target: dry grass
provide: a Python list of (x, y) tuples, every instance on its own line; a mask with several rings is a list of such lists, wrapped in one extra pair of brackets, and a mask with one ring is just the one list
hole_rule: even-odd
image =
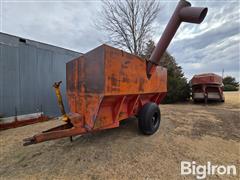
[[(36, 145), (25, 147), (22, 146), (22, 139), (31, 136), (36, 133), (54, 126), (60, 122), (57, 121), (46, 122), (0, 132), (0, 144), (1, 148), (0, 165), (0, 174), (1, 180), (6, 179), (110, 179), (193, 179), (193, 176), (180, 176), (180, 161), (184, 160), (195, 161), (200, 164), (209, 161), (215, 164), (229, 164), (240, 165), (239, 159), (240, 155), (240, 145), (239, 100), (236, 100), (240, 93), (226, 93), (226, 103), (219, 103), (206, 105), (189, 103), (172, 105), (161, 105), (162, 119), (160, 130), (152, 136), (143, 136), (138, 132), (136, 119), (130, 119), (122, 123), (119, 128), (104, 131), (75, 138), (74, 142), (71, 143), (68, 138), (61, 139), (42, 143)], [(214, 176), (210, 179), (239, 179), (235, 176)]]
[(225, 98), (226, 103), (231, 105), (234, 106), (239, 109), (240, 107), (240, 91), (236, 91), (238, 92), (224, 92)]

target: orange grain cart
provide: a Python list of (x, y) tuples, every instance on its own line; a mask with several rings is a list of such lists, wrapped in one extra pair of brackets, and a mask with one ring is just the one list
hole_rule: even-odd
[(33, 144), (53, 139), (65, 137), (69, 137), (77, 135), (106, 129), (118, 127), (120, 121), (132, 116), (138, 116), (140, 130), (145, 134), (150, 135), (154, 133), (158, 130), (160, 123), (160, 110), (158, 106), (166, 94), (167, 90), (167, 71), (165, 68), (158, 66), (159, 61), (177, 30), (182, 22), (201, 23), (207, 14), (207, 8), (191, 7), (190, 3), (184, 0), (180, 0), (162, 36), (148, 61), (143, 60), (139, 57), (106, 45), (102, 45), (83, 55), (82, 56), (67, 63), (67, 97), (71, 113), (65, 114), (64, 108), (61, 99), (61, 95), (59, 89), (59, 83), (55, 84), (58, 100), (65, 124), (48, 130), (29, 138), (25, 139), (24, 145)]

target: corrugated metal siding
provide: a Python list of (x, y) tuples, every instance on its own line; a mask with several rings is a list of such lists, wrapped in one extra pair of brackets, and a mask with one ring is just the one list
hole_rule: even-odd
[(16, 110), (18, 115), (33, 113), (41, 111), (50, 116), (60, 115), (54, 90), (52, 86), (54, 82), (62, 80), (63, 82), (61, 90), (62, 90), (63, 98), (67, 111), (68, 109), (66, 99), (66, 65), (65, 63), (81, 55), (80, 53), (49, 45), (29, 40), (26, 40), (26, 43), (20, 42), (18, 37), (12, 36), (6, 34), (0, 33), (0, 49), (1, 47), (0, 56), (0, 114), (4, 114), (4, 116), (14, 116)]

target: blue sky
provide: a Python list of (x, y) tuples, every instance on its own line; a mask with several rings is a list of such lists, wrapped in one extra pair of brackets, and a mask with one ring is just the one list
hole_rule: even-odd
[[(95, 28), (94, 21), (97, 21), (101, 7), (101, 1), (83, 1), (77, 0), (71, 1), (59, 1), (53, 0), (49, 1), (43, 0), (34, 1), (30, 0), (0, 0), (1, 30), (3, 32), (46, 43), (78, 51), (83, 53), (88, 51), (103, 43), (108, 42), (108, 37), (106, 33)], [(208, 13), (204, 22), (200, 25), (185, 23), (182, 24), (169, 47), (168, 50), (182, 67), (186, 77), (191, 78), (193, 74), (212, 72), (221, 75), (224, 68), (224, 75), (231, 75), (235, 77), (239, 80), (240, 42), (240, 1), (236, 0), (222, 0), (216, 1), (206, 0), (192, 1), (192, 6), (204, 6), (208, 7)], [(154, 23), (154, 30), (153, 39), (156, 43), (161, 35), (178, 1), (160, 1), (161, 8), (158, 17)]]

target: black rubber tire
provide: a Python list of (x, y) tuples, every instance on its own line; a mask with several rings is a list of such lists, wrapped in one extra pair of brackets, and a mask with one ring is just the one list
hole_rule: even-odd
[(143, 106), (138, 115), (138, 125), (141, 132), (146, 135), (151, 135), (155, 133), (158, 129), (160, 125), (161, 117), (160, 109), (156, 103), (148, 103)]

